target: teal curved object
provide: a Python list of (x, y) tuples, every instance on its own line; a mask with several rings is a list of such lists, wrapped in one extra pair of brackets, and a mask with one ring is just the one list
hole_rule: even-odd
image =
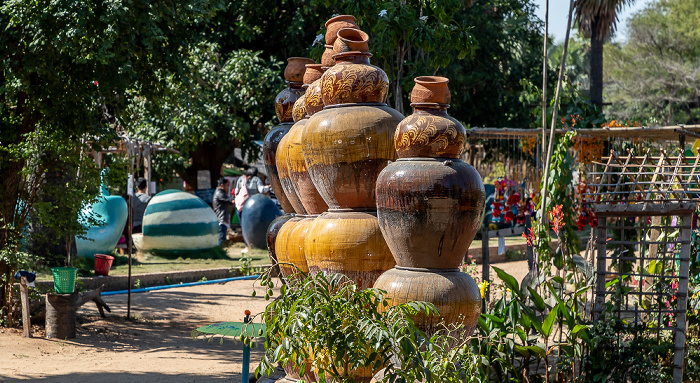
[[(87, 232), (80, 238), (76, 236), (76, 248), (78, 256), (93, 259), (95, 254), (110, 254), (116, 246), (120, 238), (128, 218), (128, 207), (126, 201), (120, 196), (110, 196), (104, 183), (101, 187), (101, 195), (95, 203), (88, 205), (81, 211), (79, 220), (88, 228)], [(102, 222), (100, 225), (94, 226), (86, 225), (87, 217), (92, 217)]]

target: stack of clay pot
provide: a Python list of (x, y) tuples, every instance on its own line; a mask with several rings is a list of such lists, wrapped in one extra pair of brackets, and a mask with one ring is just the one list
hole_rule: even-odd
[[(398, 122), (403, 119), (403, 115), (385, 105), (389, 83), (385, 72), (369, 63), (368, 35), (355, 27), (339, 28), (333, 23), (329, 23), (326, 43), (332, 44), (334, 65), (325, 71), (316, 86), (312, 84), (306, 92), (306, 109), (310, 116), (301, 139), (303, 155), (309, 176), (329, 209), (315, 219), (304, 240), (304, 252), (310, 272), (324, 271), (344, 274), (357, 283), (360, 288), (371, 287), (381, 273), (393, 267), (394, 261), (380, 230), (376, 214), (375, 185), (380, 172), (396, 157), (393, 138)], [(324, 108), (312, 114), (310, 102), (316, 99), (318, 91)], [(351, 16), (340, 16), (331, 20), (345, 25), (354, 20)], [(337, 38), (332, 39), (334, 30)]]
[(380, 228), (396, 262), (396, 267), (381, 275), (374, 286), (387, 291), (392, 306), (411, 301), (424, 301), (434, 303), (442, 317), (424, 315), (415, 318), (416, 324), (429, 334), (441, 330), (441, 320), (446, 325), (463, 324), (468, 335), (472, 333), (477, 322), (481, 306), (480, 292), (472, 278), (458, 269), (479, 227), (485, 200), (485, 192), (481, 178), (474, 168), (459, 159), (465, 145), (465, 129), (459, 122), (447, 115), (450, 99), (447, 78), (428, 76), (416, 78), (411, 98), (414, 113), (401, 121), (396, 130), (395, 141), (398, 158), (382, 171), (376, 184), (377, 208)]
[(297, 195), (301, 206), (297, 216), (287, 221), (280, 229), (276, 240), (275, 246), (283, 277), (288, 280), (300, 271), (304, 273), (309, 273), (304, 251), (304, 242), (310, 227), (317, 216), (327, 210), (327, 205), (319, 194), (308, 173), (302, 152), (302, 138), (305, 128), (310, 116), (323, 108), (320, 92), (319, 80), (323, 72), (320, 64), (309, 63), (305, 65), (303, 79), (305, 94), (297, 100), (293, 107), (292, 114), (294, 122), (287, 135), (283, 137), (277, 149), (277, 164), (279, 168), (284, 166), (287, 170), (288, 182), (282, 184), (285, 193)]
[(292, 113), (296, 101), (304, 95), (303, 82), (303, 77), (305, 73), (305, 65), (314, 62), (310, 58), (292, 57), (287, 59), (288, 63), (284, 75), (288, 87), (280, 92), (275, 99), (275, 110), (280, 124), (272, 128), (265, 137), (263, 143), (263, 159), (267, 175), (275, 195), (286, 214), (274, 219), (268, 228), (267, 237), (268, 250), (273, 264), (277, 262), (276, 250), (275, 246), (276, 238), (283, 224), (292, 218), (295, 213), (304, 214), (303, 206), (296, 193), (289, 193), (284, 189), (283, 184), (290, 184), (289, 172), (286, 165), (278, 166), (277, 161), (277, 150), (281, 141), (294, 125)]

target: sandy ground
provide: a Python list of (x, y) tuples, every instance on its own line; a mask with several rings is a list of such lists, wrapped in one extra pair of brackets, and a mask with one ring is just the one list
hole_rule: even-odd
[[(247, 308), (254, 313), (261, 312), (266, 305), (263, 289), (257, 286), (257, 297), (251, 297), (252, 280), (169, 289), (132, 295), (132, 321), (126, 321), (127, 295), (116, 295), (103, 297), (113, 310), (105, 319), (101, 319), (94, 304), (87, 303), (78, 312), (80, 323), (77, 338), (70, 340), (49, 340), (43, 338), (43, 328), (34, 326), (35, 339), (22, 338), (21, 330), (0, 328), (0, 382), (30, 381), (39, 382), (147, 382), (151, 383), (170, 382), (240, 382), (242, 363), (242, 344), (227, 337), (221, 345), (218, 338), (212, 342), (200, 339), (193, 340), (190, 333), (194, 328), (221, 321), (241, 321)], [(520, 281), (527, 272), (526, 261), (498, 264)], [(252, 372), (261, 356), (261, 350), (259, 346), (251, 352)]]

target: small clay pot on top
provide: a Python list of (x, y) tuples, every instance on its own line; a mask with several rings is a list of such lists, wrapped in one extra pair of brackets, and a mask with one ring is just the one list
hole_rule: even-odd
[(284, 76), (287, 81), (292, 82), (302, 83), (306, 68), (305, 67), (306, 64), (312, 64), (315, 62), (311, 59), (302, 57), (291, 57), (287, 59), (288, 63), (287, 67), (285, 69)]
[(332, 56), (334, 55), (333, 50), (334, 45), (325, 45), (325, 50), (322, 56), (321, 61), (321, 65), (326, 69), (331, 67), (335, 65), (336, 63)]
[(451, 97), (448, 85), (449, 80), (445, 77), (433, 76), (421, 76), (414, 79), (415, 85), (411, 93), (411, 103), (427, 103), (450, 104)]
[(344, 28), (338, 31), (338, 37), (333, 46), (333, 51), (334, 55), (347, 52), (369, 52), (369, 46), (368, 44), (369, 38), (368, 34), (358, 29), (348, 28)]
[(306, 64), (306, 70), (303, 77), (303, 84), (310, 84), (319, 79), (322, 75), (324, 71), (322, 68), (322, 64)]
[(358, 28), (355, 17), (351, 15), (339, 15), (328, 20), (325, 24), (326, 30), (325, 39), (326, 45), (333, 45), (336, 39), (339, 30), (345, 28)]

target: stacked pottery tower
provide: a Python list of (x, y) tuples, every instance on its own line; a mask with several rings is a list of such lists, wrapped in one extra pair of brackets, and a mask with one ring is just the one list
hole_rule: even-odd
[[(318, 84), (324, 109), (310, 116), (302, 136), (303, 155), (310, 177), (329, 209), (318, 217), (310, 228), (304, 242), (305, 259), (311, 272), (325, 271), (344, 274), (356, 282), (360, 288), (371, 287), (382, 272), (393, 267), (394, 261), (380, 230), (376, 213), (375, 187), (378, 175), (396, 156), (393, 139), (397, 124), (403, 119), (403, 115), (385, 105), (389, 85), (386, 73), (369, 62), (368, 35), (355, 27), (337, 28), (355, 20), (350, 16), (341, 16), (327, 23), (326, 43), (333, 46), (333, 59), (335, 64), (323, 73)], [(317, 94), (313, 84), (307, 92), (306, 105), (309, 112), (309, 102)]]
[(479, 227), (485, 200), (485, 192), (481, 178), (474, 168), (459, 159), (464, 148), (466, 131), (460, 123), (447, 115), (450, 99), (448, 79), (443, 77), (426, 76), (416, 78), (410, 101), (415, 111), (398, 125), (395, 136), (395, 144), (399, 159), (385, 168), (379, 176), (376, 188), (378, 217), (381, 230), (396, 261), (396, 267), (382, 274), (374, 286), (386, 291), (392, 305), (415, 301), (431, 302), (440, 310), (441, 317), (423, 315), (416, 318), (416, 324), (429, 334), (439, 330), (441, 320), (445, 325), (463, 323), (468, 334), (472, 333), (480, 314), (481, 302), (479, 290), (472, 278), (458, 269)]
[(304, 95), (303, 82), (303, 77), (305, 73), (305, 65), (314, 61), (310, 59), (301, 57), (292, 57), (287, 59), (288, 64), (283, 73), (288, 87), (280, 92), (275, 98), (275, 110), (280, 124), (272, 128), (265, 137), (263, 143), (263, 160), (268, 178), (277, 199), (282, 207), (285, 214), (272, 221), (268, 228), (267, 235), (267, 242), (273, 264), (277, 261), (275, 244), (277, 235), (283, 224), (292, 218), (296, 214), (305, 214), (297, 193), (288, 193), (283, 187), (283, 183), (291, 183), (289, 173), (286, 164), (278, 168), (277, 161), (277, 150), (281, 141), (288, 133), (294, 124), (292, 112), (296, 101)]

